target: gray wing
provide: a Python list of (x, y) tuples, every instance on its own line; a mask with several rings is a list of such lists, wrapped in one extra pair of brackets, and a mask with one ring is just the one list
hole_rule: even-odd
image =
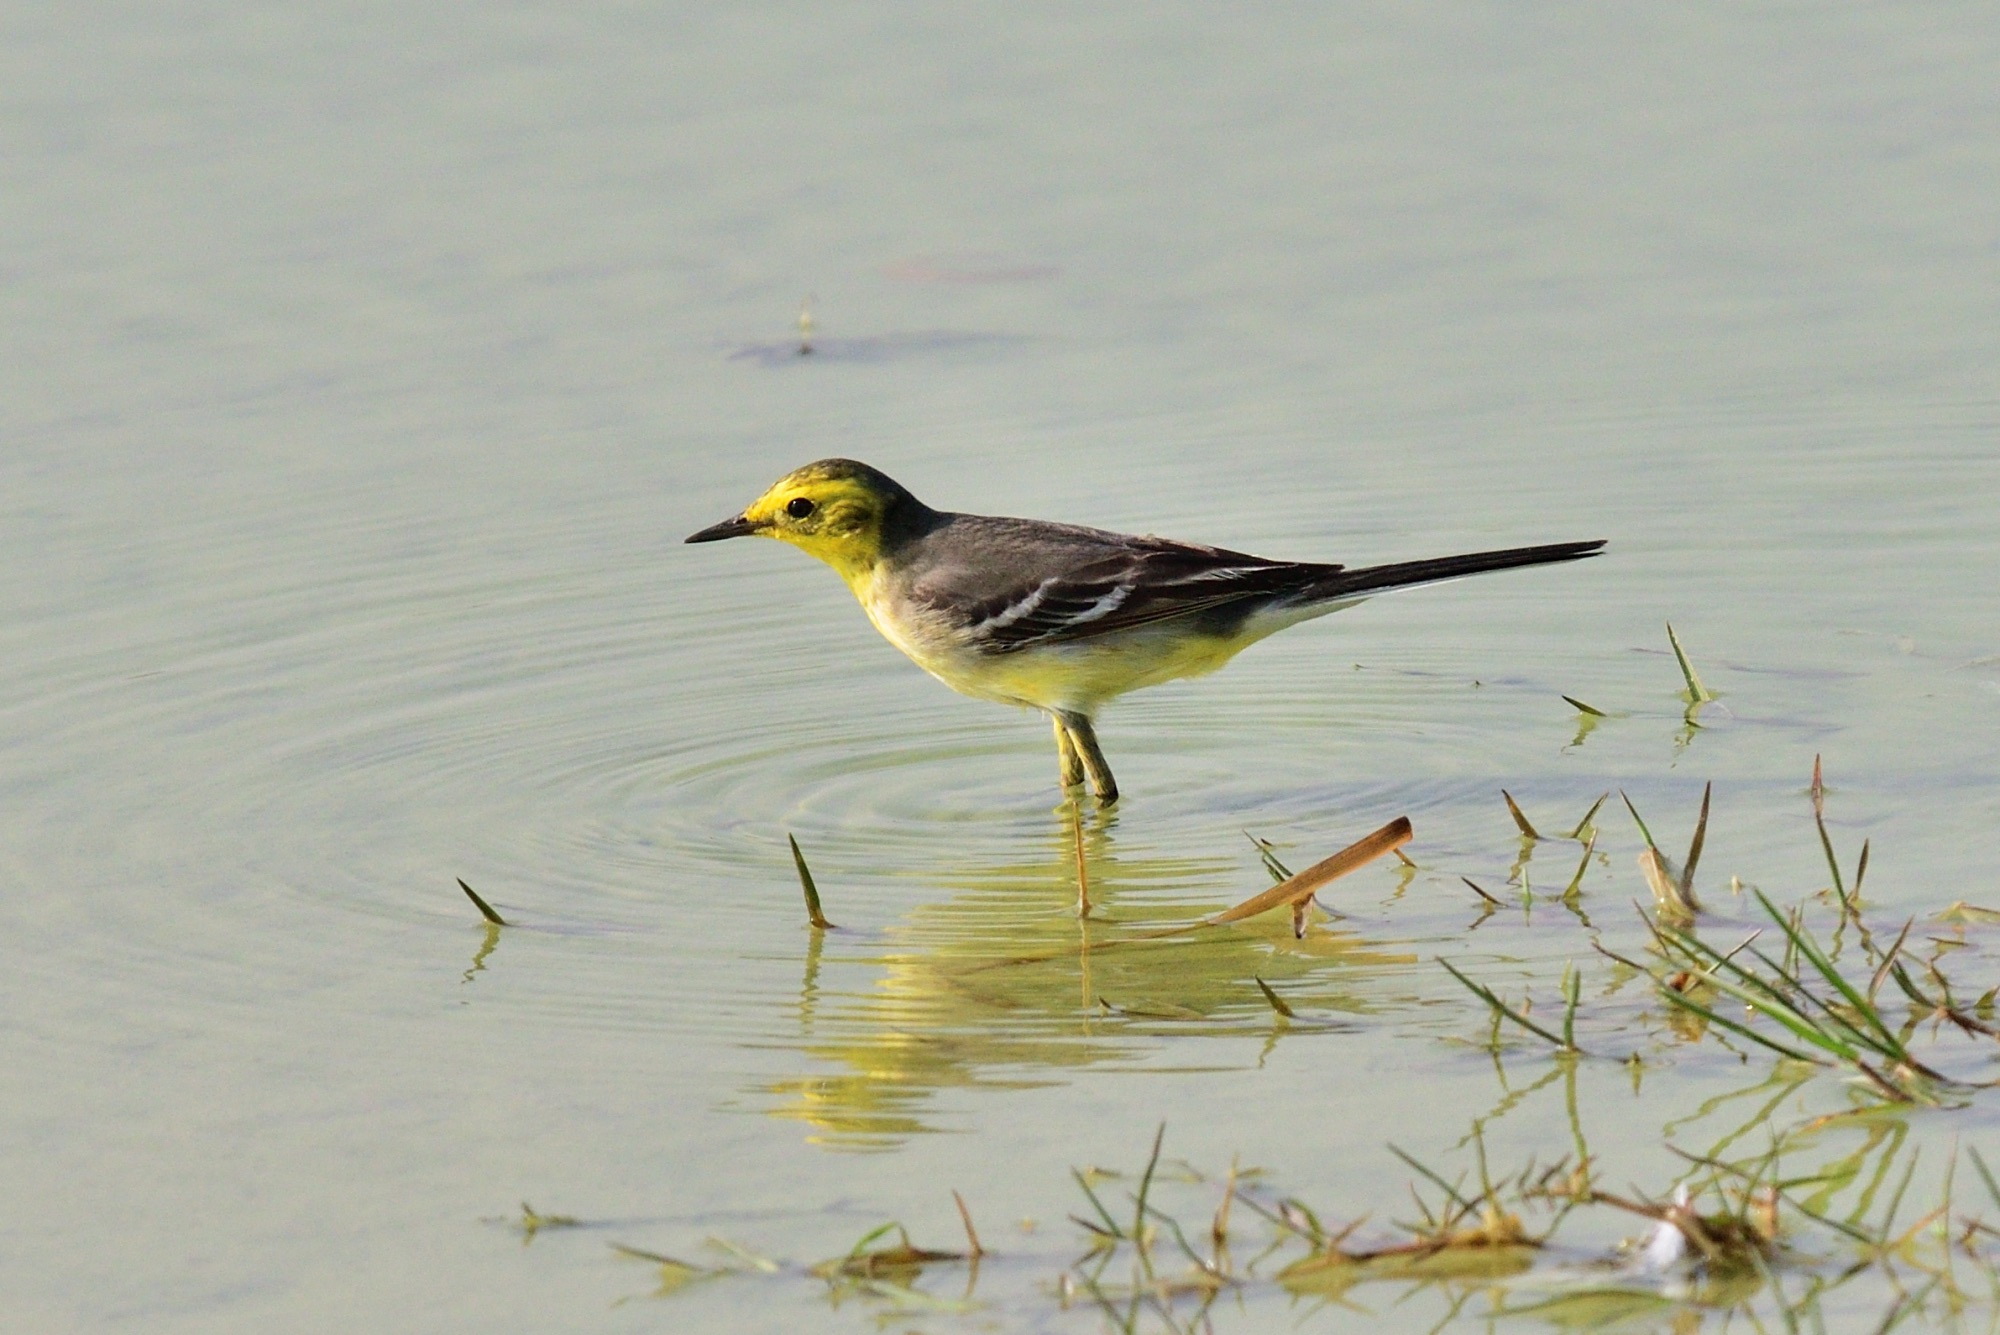
[(976, 548), (988, 557), (986, 565), (937, 567), (911, 589), (911, 596), (933, 614), (943, 616), (973, 646), (994, 654), (1088, 639), (1248, 601), (1270, 602), (1300, 594), (1342, 569), (1334, 565), (1272, 561), (1223, 549), (1079, 529), (1024, 526), (1023, 530), (980, 533)]

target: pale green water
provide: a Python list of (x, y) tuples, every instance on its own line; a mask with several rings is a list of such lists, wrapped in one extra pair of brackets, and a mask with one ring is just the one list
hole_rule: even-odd
[[(1584, 963), (1599, 1050), (1647, 1054), (1640, 1093), (1615, 1061), (1578, 1068), (1581, 1124), (1616, 1182), (1669, 1183), (1662, 1129), (1770, 1071), (1674, 1038), (1554, 904), (1480, 925), (1461, 874), (1500, 890), (1519, 851), (1499, 788), (1556, 828), (1621, 787), (1676, 849), (1716, 781), (1702, 887), (1734, 938), (1733, 873), (1790, 902), (1826, 883), (1802, 788), (1823, 751), (1842, 858), (1872, 840), (1869, 887), (1885, 923), (1964, 899), (2000, 907), (1994, 853), (2000, 804), (2000, 25), (1985, 8), (1716, 7), (1664, 14), (1553, 6), (1086, 12), (1018, 7), (985, 19), (879, 6), (666, 14), (645, 7), (22, 8), (0, 19), (0, 792), (1, 1285), (10, 1329), (873, 1330), (883, 1309), (795, 1275), (723, 1281), (653, 1304), (651, 1273), (607, 1241), (698, 1257), (709, 1233), (812, 1262), (889, 1217), (946, 1243), (961, 1189), (993, 1246), (973, 1316), (894, 1316), (891, 1329), (1097, 1329), (1050, 1287), (1081, 1245), (1070, 1165), (1137, 1163), (1162, 1118), (1171, 1152), (1218, 1170), (1236, 1153), (1341, 1218), (1403, 1198), (1409, 1175), (1382, 1142), (1461, 1166), (1468, 1124), (1558, 1068), (1524, 1045), (1495, 1073), (1481, 1012), (1430, 957), (1550, 999), (1564, 959)], [(1277, 555), (1370, 562), (1561, 538), (1609, 537), (1606, 560), (1409, 592), (1289, 633), (1213, 677), (1136, 696), (1102, 723), (1128, 800), (1088, 837), (1095, 894), (1114, 918), (1178, 920), (1262, 888), (1247, 826), (1299, 866), (1404, 813), (1420, 872), (1371, 867), (1326, 896), (1347, 917), (1296, 944), (1273, 922), (1177, 952), (985, 968), (1075, 942), (1073, 869), (1043, 721), (951, 695), (882, 644), (827, 571), (775, 544), (677, 545), (801, 461), (836, 453), (873, 461), (935, 504), (1160, 532)], [(1583, 907), (1614, 948), (1637, 951), (1638, 838), (1613, 797)], [(1573, 1135), (1558, 1079), (1488, 1128), (1495, 1161), (1563, 1154)], [(1359, 1318), (1258, 1290), (1216, 1312), (1217, 1329), (1338, 1328)], [(1667, 618), (1723, 698), (1685, 736)], [(1996, 1144), (1992, 1104), (1909, 1119), (1913, 1140)], [(840, 932), (812, 942), (783, 843), (802, 840)], [(1428, 1329), (1451, 1295), (1354, 1294), (1392, 1328)], [(602, 1226), (520, 1239), (491, 1222), (526, 1200)], [(1702, 1148), (1762, 1100), (1747, 1094), (1673, 1133)], [(461, 875), (521, 924), (491, 940), (453, 884)], [(816, 294), (819, 355), (780, 355), (806, 293)], [(1978, 928), (1953, 973), (1981, 990), (2000, 975)], [(1845, 1105), (1831, 1075), (1793, 1095), (1780, 1121)], [(1253, 975), (1315, 1020), (1277, 1035)], [(1617, 713), (1578, 744), (1565, 692)], [(1576, 850), (1544, 846), (1533, 882), (1560, 889)], [(1861, 1285), (1839, 1316), (1872, 1327), (1888, 1291)], [(1953, 1047), (1960, 1071), (1994, 1079), (1992, 1047)]]

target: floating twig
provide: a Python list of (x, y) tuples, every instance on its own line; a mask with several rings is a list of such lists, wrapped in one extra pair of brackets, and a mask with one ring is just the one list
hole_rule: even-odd
[(1324, 885), (1350, 873), (1410, 841), (1414, 831), (1407, 817), (1399, 817), (1371, 834), (1262, 893), (1204, 920), (1204, 925), (1221, 925), (1253, 917), (1279, 905), (1290, 905), (1308, 898)]

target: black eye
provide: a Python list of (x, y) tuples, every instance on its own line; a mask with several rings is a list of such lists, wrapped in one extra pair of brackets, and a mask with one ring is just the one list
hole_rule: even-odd
[(796, 497), (788, 501), (785, 507), (786, 513), (796, 519), (803, 519), (811, 515), (816, 508), (815, 503), (811, 500), (804, 497)]

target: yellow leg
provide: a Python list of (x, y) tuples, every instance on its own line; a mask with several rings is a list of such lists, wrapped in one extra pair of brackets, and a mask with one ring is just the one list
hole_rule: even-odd
[(1090, 781), (1100, 806), (1107, 806), (1119, 800), (1117, 785), (1097, 740), (1091, 720), (1083, 714), (1065, 711), (1056, 715), (1059, 730), (1066, 730), (1071, 745)]
[(1074, 743), (1061, 717), (1051, 715), (1056, 742), (1059, 754), (1060, 782), (1065, 790), (1081, 785), (1085, 779), (1085, 772)]

